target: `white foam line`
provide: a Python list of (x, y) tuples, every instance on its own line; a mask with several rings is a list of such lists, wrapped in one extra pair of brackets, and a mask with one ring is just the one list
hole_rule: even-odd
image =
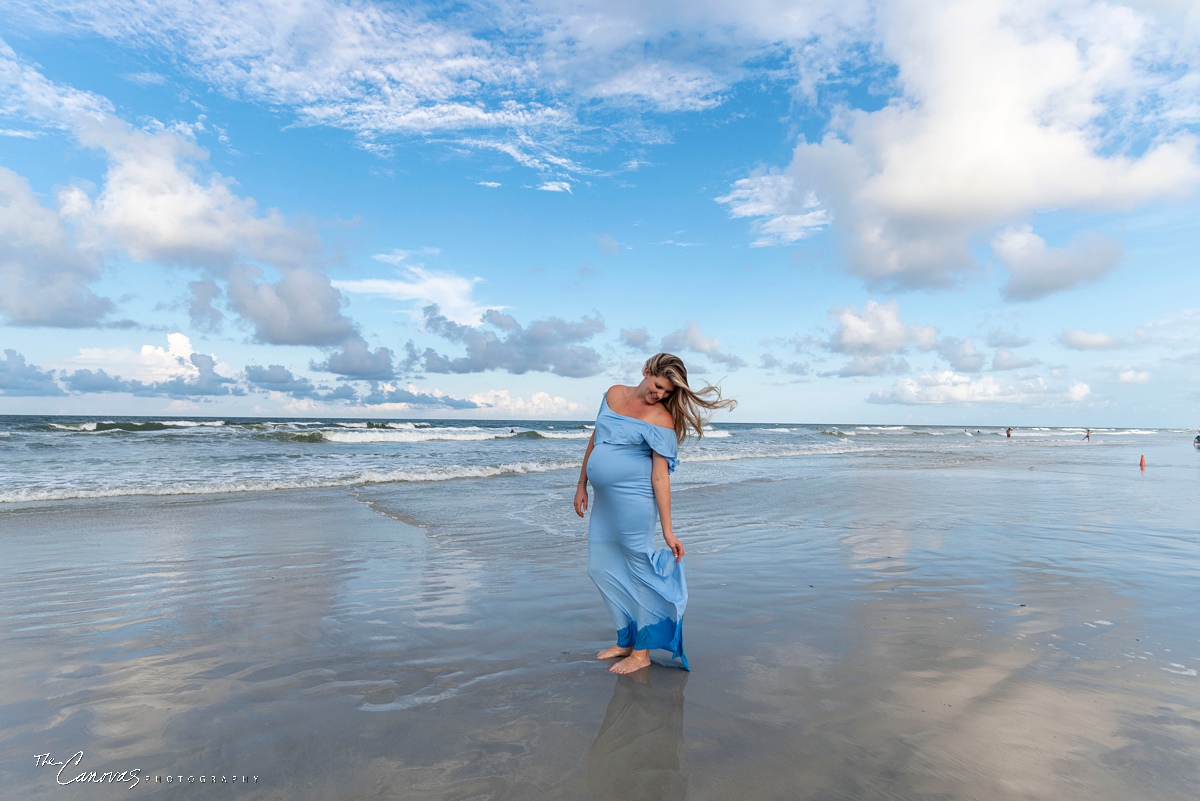
[(578, 461), (565, 462), (530, 462), (464, 467), (439, 470), (382, 472), (370, 471), (353, 476), (325, 480), (295, 481), (237, 482), (225, 484), (197, 484), (99, 489), (49, 490), (18, 490), (0, 495), (0, 504), (142, 496), (200, 495), (304, 489), (345, 487), (372, 484), (443, 481), (467, 478), (483, 478), (530, 473), (539, 473), (568, 468), (578, 468)]

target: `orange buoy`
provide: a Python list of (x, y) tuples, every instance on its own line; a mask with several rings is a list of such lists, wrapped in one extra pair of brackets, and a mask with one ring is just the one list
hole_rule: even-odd
[(1146, 464), (1144, 455), (1141, 456), (1140, 464), (1140, 468), (1141, 470), (1145, 470)]

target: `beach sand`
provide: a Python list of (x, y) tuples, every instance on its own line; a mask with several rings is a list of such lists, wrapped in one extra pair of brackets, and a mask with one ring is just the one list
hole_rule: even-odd
[[(1013, 463), (899, 470), (868, 464), (827, 471), (817, 459), (792, 463), (787, 480), (680, 484), (675, 494), (677, 529), (687, 545), (690, 592), (684, 635), (693, 673), (662, 665), (618, 679), (591, 657), (611, 636), (609, 620), (585, 571), (584, 524), (570, 514), (571, 472), (494, 478), (486, 495), (468, 481), (210, 496), (65, 502), (4, 510), (0, 658), (0, 787), (13, 799), (89, 798), (390, 799), (1193, 799), (1200, 775), (1200, 639), (1193, 598), (1200, 573), (1190, 507), (1172, 504), (1173, 482), (1195, 481), (1194, 470), (1164, 477), (1115, 468), (1053, 474)], [(62, 761), (81, 751), (81, 762), (58, 775), (138, 769), (140, 782), (60, 788), (55, 765), (37, 765), (36, 754)], [(201, 787), (201, 777), (237, 777), (240, 783)]]

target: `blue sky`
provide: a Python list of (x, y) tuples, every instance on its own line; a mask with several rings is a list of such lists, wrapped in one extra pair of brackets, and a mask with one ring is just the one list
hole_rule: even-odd
[(717, 381), (741, 403), (730, 421), (895, 422), (996, 425), (1194, 426), (1200, 397), (1200, 226), (1200, 13), (1190, 2), (855, 2), (470, 2), (456, 3), (5, 0), (0, 45), (0, 413), (590, 418), (606, 385), (634, 381), (645, 357), (663, 348), (683, 356), (696, 382)]

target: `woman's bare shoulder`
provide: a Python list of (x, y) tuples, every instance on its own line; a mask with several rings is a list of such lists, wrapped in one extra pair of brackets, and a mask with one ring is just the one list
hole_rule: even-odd
[(620, 405), (627, 399), (628, 393), (632, 388), (624, 385), (611, 385), (606, 391), (605, 396), (611, 407), (614, 400)]
[(661, 404), (656, 404), (652, 409), (646, 421), (652, 424), (672, 429), (674, 428), (674, 420), (672, 414), (666, 407)]

